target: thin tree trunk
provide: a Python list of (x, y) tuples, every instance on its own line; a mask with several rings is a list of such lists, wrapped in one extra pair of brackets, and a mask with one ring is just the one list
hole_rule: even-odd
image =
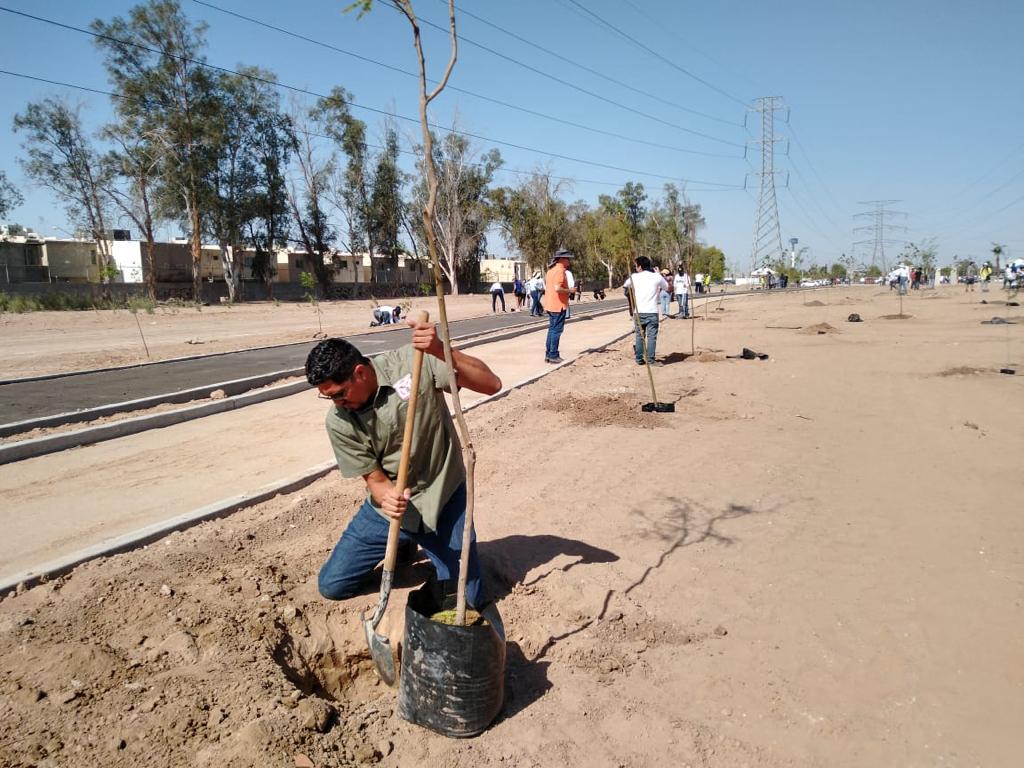
[(457, 596), (455, 625), (465, 625), (465, 576), (467, 572), (475, 502), (475, 449), (463, 414), (457, 383), (457, 376), (453, 362), (442, 275), (435, 232), (433, 227), (438, 187), (438, 181), (433, 152), (433, 139), (429, 128), (427, 110), (429, 104), (446, 86), (457, 59), (457, 40), (455, 22), (454, 0), (448, 0), (451, 54), (444, 75), (431, 94), (427, 93), (426, 68), (419, 27), (409, 0), (399, 0), (403, 11), (411, 25), (419, 63), (420, 85), (420, 101), (419, 108), (421, 127), (424, 140), (424, 164), (427, 176), (428, 198), (423, 213), (423, 220), (429, 255), (433, 267), (443, 345), (456, 424), (462, 446), (462, 453), (466, 470), (467, 498), (460, 564), (459, 592)]

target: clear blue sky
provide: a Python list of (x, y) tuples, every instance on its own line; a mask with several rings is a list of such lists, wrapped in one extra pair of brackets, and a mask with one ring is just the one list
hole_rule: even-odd
[[(782, 238), (798, 237), (813, 262), (828, 263), (869, 235), (852, 233), (861, 200), (898, 199), (910, 231), (891, 235), (917, 242), (936, 236), (942, 264), (957, 255), (984, 258), (995, 240), (1024, 257), (1024, 59), (1021, 52), (1024, 4), (1018, 0), (895, 0), (846, 3), (799, 0), (686, 3), (667, 0), (536, 0), (462, 0), (467, 12), (632, 88), (617, 85), (465, 15), (457, 17), (463, 42), (451, 85), (549, 116), (677, 149), (654, 147), (571, 127), (450, 89), (433, 106), (432, 119), (487, 138), (478, 147), (497, 146), (510, 169), (528, 170), (547, 164), (554, 174), (577, 179), (567, 197), (592, 201), (630, 181), (640, 181), (654, 198), (668, 179), (689, 179), (690, 198), (703, 206), (708, 225), (700, 236), (725, 250), (729, 264), (748, 267), (758, 179), (746, 175), (760, 162), (753, 147), (743, 160), (744, 146), (760, 129), (755, 119), (743, 127), (747, 107), (757, 96), (782, 96), (790, 112), (778, 114), (776, 167)], [(189, 0), (181, 0), (188, 16), (209, 23), (207, 59), (217, 65), (257, 64), (276, 72), (281, 82), (321, 93), (340, 83), (364, 106), (415, 118), (417, 95), (415, 79), (221, 13)], [(340, 11), (350, 0), (310, 0), (298, 4), (263, 0), (211, 0), (214, 4), (408, 71), (416, 66), (406, 21), (382, 2), (362, 21)], [(88, 36), (0, 11), (0, 69), (102, 89), (109, 87), (99, 53)], [(112, 116), (107, 98), (0, 74), (0, 168), (25, 191), (26, 202), (8, 217), (48, 235), (67, 231), (61, 208), (46, 191), (29, 189), (18, 164), (20, 138), (10, 131), (13, 116), (31, 100), (64, 92), (81, 103), (89, 125), (97, 127)], [(1, 5), (80, 27), (128, 12), (131, 0), (0, 0)], [(426, 27), (428, 66), (438, 75), (448, 52), (443, 34)], [(444, 25), (444, 0), (414, 0), (423, 19)], [(608, 169), (492, 142), (498, 141), (629, 170)], [(652, 50), (644, 51), (578, 7), (587, 9)], [(610, 104), (539, 74), (551, 75), (623, 105)], [(417, 138), (417, 125), (400, 121), (404, 147)], [(359, 109), (355, 112), (378, 133), (381, 115)], [(469, 43), (480, 44), (541, 71), (531, 71)], [(513, 183), (521, 176), (503, 171), (498, 183)]]

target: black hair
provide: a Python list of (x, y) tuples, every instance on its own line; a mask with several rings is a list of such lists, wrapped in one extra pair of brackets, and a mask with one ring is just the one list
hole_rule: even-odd
[(311, 385), (316, 386), (326, 381), (341, 383), (349, 378), (358, 364), (370, 364), (369, 359), (364, 356), (353, 345), (341, 338), (330, 338), (320, 342), (312, 349), (307, 357), (305, 368), (307, 380)]
[(635, 261), (636, 265), (640, 267), (643, 271), (651, 271), (652, 265), (650, 258), (642, 255), (637, 257)]

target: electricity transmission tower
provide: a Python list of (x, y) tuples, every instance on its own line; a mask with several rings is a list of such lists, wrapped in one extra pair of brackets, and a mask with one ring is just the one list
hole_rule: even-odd
[(888, 268), (885, 255), (885, 245), (890, 244), (905, 243), (906, 241), (887, 237), (888, 232), (895, 230), (906, 231), (907, 227), (890, 223), (889, 219), (895, 216), (907, 217), (907, 212), (891, 210), (890, 206), (902, 201), (896, 200), (858, 201), (858, 205), (871, 206), (875, 209), (853, 215), (855, 219), (871, 219), (872, 223), (864, 226), (856, 227), (853, 232), (873, 232), (873, 238), (859, 241), (855, 241), (854, 245), (871, 245), (872, 249), (871, 260), (871, 266), (879, 268), (884, 272)]
[(760, 177), (760, 188), (757, 213), (753, 230), (751, 260), (751, 271), (756, 269), (784, 256), (780, 230), (775, 184), (775, 175), (779, 172), (774, 169), (774, 144), (783, 140), (774, 137), (774, 113), (784, 108), (782, 96), (760, 97), (748, 111), (761, 113), (762, 138), (749, 143), (760, 145), (761, 159), (761, 170), (752, 174)]

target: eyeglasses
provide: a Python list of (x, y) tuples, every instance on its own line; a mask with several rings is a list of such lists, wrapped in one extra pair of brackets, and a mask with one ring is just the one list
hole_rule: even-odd
[(342, 386), (342, 388), (329, 395), (318, 392), (317, 397), (322, 400), (334, 401), (334, 402), (346, 400), (351, 386), (351, 381), (347, 380)]

